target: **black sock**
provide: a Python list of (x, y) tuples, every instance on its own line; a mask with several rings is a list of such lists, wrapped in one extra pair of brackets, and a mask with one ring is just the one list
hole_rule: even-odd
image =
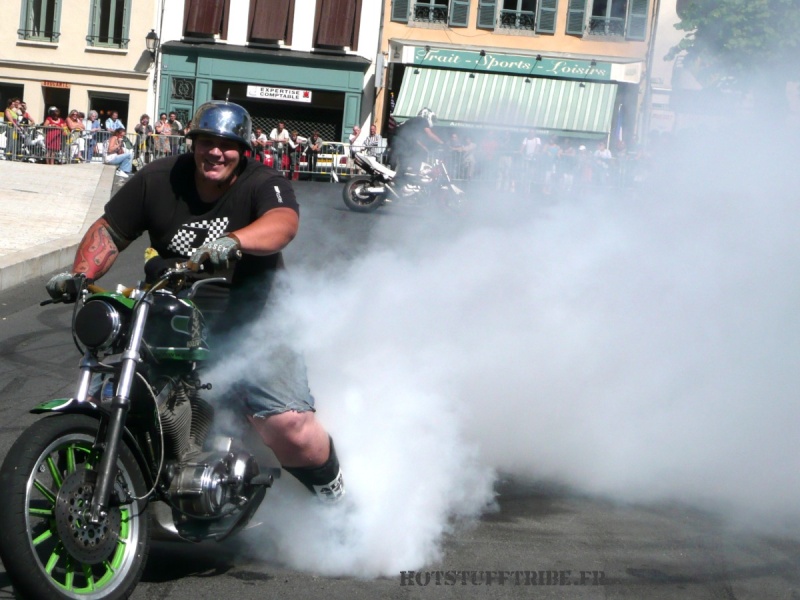
[(284, 467), (285, 470), (296, 478), (312, 493), (325, 499), (337, 499), (344, 494), (343, 481), (341, 475), (340, 465), (332, 439), (329, 436), (330, 444), (329, 457), (325, 463), (316, 467)]

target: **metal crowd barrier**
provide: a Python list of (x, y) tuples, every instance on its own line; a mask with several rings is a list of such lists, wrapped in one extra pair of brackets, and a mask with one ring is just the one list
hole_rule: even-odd
[[(103, 163), (107, 151), (108, 141), (113, 134), (105, 130), (87, 131), (70, 131), (66, 128), (46, 127), (41, 125), (21, 126), (3, 122), (0, 125), (0, 159), (4, 160), (63, 164), (83, 162)], [(184, 136), (167, 136), (155, 134), (144, 138), (136, 133), (126, 133), (126, 147), (133, 153), (136, 164), (140, 167), (153, 160), (174, 154), (185, 152), (187, 148)]]
[[(528, 193), (560, 193), (589, 188), (626, 187), (639, 183), (646, 168), (645, 162), (630, 154), (605, 160), (588, 151), (549, 159), (544, 152), (527, 159), (521, 152), (489, 153), (478, 147), (471, 153), (450, 149), (440, 150), (451, 177), (459, 181), (473, 181), (492, 186), (498, 190)], [(102, 130), (93, 132), (70, 132), (64, 129), (40, 126), (21, 126), (0, 122), (0, 159), (33, 162), (64, 164), (76, 162), (103, 162), (111, 133)], [(339, 142), (323, 141), (319, 153), (311, 153), (306, 144), (295, 150), (284, 144), (269, 142), (264, 147), (254, 147), (249, 154), (257, 160), (275, 168), (291, 179), (318, 179), (330, 181), (344, 179), (362, 172), (352, 159), (354, 151), (366, 151), (383, 164), (389, 163), (390, 147), (367, 148)], [(183, 136), (153, 134), (144, 136), (131, 132), (126, 134), (126, 145), (133, 154), (135, 168), (140, 168), (153, 160), (188, 151), (190, 147)]]
[(349, 175), (354, 168), (351, 161), (347, 144), (336, 142), (323, 141), (319, 152), (311, 152), (307, 143), (294, 148), (288, 144), (269, 141), (262, 145), (254, 145), (250, 154), (256, 160), (281, 171), (285, 176), (294, 179), (313, 179), (332, 180), (335, 172), (337, 177)]
[[(460, 181), (475, 181), (498, 190), (537, 193), (567, 192), (581, 188), (627, 187), (636, 183), (645, 167), (638, 158), (627, 155), (606, 159), (597, 157), (590, 151), (563, 154), (555, 159), (542, 154), (526, 157), (520, 151), (488, 153), (477, 146), (471, 153), (446, 147), (437, 151), (445, 163), (452, 179)], [(366, 151), (383, 164), (391, 164), (391, 147), (374, 148), (354, 147), (345, 143), (337, 145), (341, 148), (337, 154), (337, 174), (343, 178), (363, 172), (352, 162), (351, 151)]]
[(0, 124), (0, 154), (4, 160), (33, 162), (45, 162), (49, 160), (61, 163), (67, 162), (69, 151), (69, 131), (65, 131), (60, 128), (53, 128), (34, 125), (18, 125), (5, 122)]
[[(551, 158), (542, 153), (527, 158), (521, 151), (500, 151), (488, 152), (477, 145), (470, 153), (447, 147), (437, 150), (438, 156), (444, 160), (451, 178), (460, 181), (475, 181), (498, 190), (543, 193), (567, 192), (580, 188), (626, 187), (637, 183), (644, 169), (643, 161), (634, 156), (624, 155), (607, 159), (596, 157), (592, 151), (582, 151)], [(372, 153), (379, 162), (386, 164), (390, 162), (390, 147)], [(344, 174), (355, 174), (361, 171), (349, 160), (343, 162)], [(342, 144), (346, 148), (342, 156), (349, 156), (350, 144)]]
[(186, 139), (183, 135), (171, 135), (153, 134), (145, 136), (135, 133), (128, 133), (127, 137), (130, 142), (130, 146), (134, 153), (134, 159), (135, 165), (139, 168), (155, 160), (166, 157), (187, 152), (190, 148), (190, 141)]
[(105, 144), (111, 134), (105, 131), (90, 132), (82, 130), (71, 131), (65, 128), (36, 125), (16, 125), (8, 123), (0, 123), (0, 158), (6, 160), (39, 163), (65, 164), (83, 162), (102, 162)]
[(587, 151), (574, 154), (564, 154), (558, 157), (549, 157), (543, 153), (528, 158), (520, 152), (508, 152), (482, 156), (479, 148), (470, 157), (461, 151), (444, 151), (450, 157), (446, 161), (452, 178), (463, 181), (468, 180), (494, 185), (495, 189), (504, 191), (553, 193), (558, 192), (569, 192), (577, 188), (606, 187), (618, 187), (627, 185), (627, 172), (630, 162), (627, 158), (600, 158)]

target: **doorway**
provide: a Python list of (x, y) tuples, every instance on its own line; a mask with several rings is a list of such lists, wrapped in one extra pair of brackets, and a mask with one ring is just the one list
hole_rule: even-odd
[(65, 118), (69, 113), (69, 90), (61, 88), (43, 87), (42, 90), (44, 102), (43, 114), (39, 122), (43, 122), (47, 115), (50, 107), (55, 107), (59, 109), (61, 118)]
[[(126, 94), (116, 94), (104, 92), (93, 92), (89, 91), (89, 106), (88, 110), (96, 110), (99, 116), (99, 120), (103, 129), (105, 129), (105, 122), (110, 117), (113, 112), (117, 112), (119, 120), (126, 125), (126, 130), (130, 122), (129, 107), (129, 96)], [(132, 124), (138, 123), (138, 116)]]
[(0, 83), (0, 106), (4, 111), (10, 98), (19, 98), (22, 100), (26, 100), (23, 96), (24, 90), (24, 86), (20, 84), (12, 84)]

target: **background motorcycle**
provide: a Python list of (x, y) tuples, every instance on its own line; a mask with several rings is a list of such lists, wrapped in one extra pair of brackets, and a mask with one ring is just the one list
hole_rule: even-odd
[(410, 174), (406, 179), (407, 183), (401, 191), (396, 184), (396, 172), (379, 162), (374, 158), (362, 153), (355, 153), (353, 162), (367, 174), (351, 177), (345, 184), (343, 190), (343, 199), (346, 206), (351, 210), (358, 212), (371, 212), (383, 205), (388, 197), (400, 199), (418, 200), (448, 208), (461, 208), (463, 191), (452, 183), (444, 162), (438, 157), (434, 156), (432, 163), (423, 163), (419, 173), (415, 176)]
[[(234, 436), (214, 431), (214, 410), (198, 393), (212, 386), (201, 382), (198, 368), (210, 357), (202, 315), (191, 299), (199, 286), (219, 279), (200, 280), (191, 284), (187, 267), (169, 268), (150, 285), (140, 283), (136, 288), (106, 292), (77, 277), (59, 302), (75, 302), (72, 337), (83, 354), (76, 395), (39, 404), (32, 412), (47, 415), (20, 434), (0, 469), (0, 556), (16, 590), (25, 598), (88, 599), (126, 598), (137, 585), (147, 558), (151, 536), (191, 541), (226, 538), (246, 526), (280, 469), (260, 470), (257, 459)], [(160, 273), (163, 263), (149, 261), (146, 266)]]

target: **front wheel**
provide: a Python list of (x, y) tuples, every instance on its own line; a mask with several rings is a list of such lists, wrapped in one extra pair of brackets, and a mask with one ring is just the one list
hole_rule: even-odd
[(93, 448), (99, 422), (85, 415), (56, 415), (38, 421), (23, 433), (12, 446), (0, 470), (0, 555), (15, 589), (25, 598), (99, 600), (127, 598), (139, 581), (149, 549), (149, 528), (142, 500), (120, 505), (114, 498), (141, 497), (147, 492), (137, 461), (125, 443), (121, 443), (108, 514), (99, 524), (89, 523), (87, 513), (94, 490), (95, 469), (100, 457)]
[(368, 188), (372, 187), (372, 182), (370, 177), (366, 176), (353, 176), (345, 184), (343, 190), (343, 199), (346, 206), (351, 210), (357, 212), (371, 212), (375, 210), (384, 203), (385, 198), (385, 194), (369, 192)]

